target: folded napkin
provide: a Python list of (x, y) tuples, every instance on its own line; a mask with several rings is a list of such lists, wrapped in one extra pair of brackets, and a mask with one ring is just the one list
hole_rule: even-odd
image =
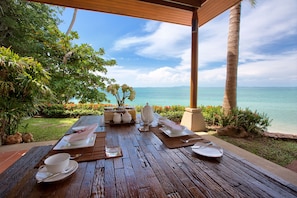
[(180, 125), (176, 124), (172, 125), (166, 126), (171, 129), (170, 130), (176, 131), (180, 131), (184, 130), (184, 127)]
[(159, 120), (160, 123), (164, 125), (168, 128), (172, 130), (177, 131), (183, 130), (183, 126), (175, 123), (175, 122), (172, 121), (168, 119), (161, 119), (163, 120)]
[(76, 133), (75, 133), (65, 136), (65, 140), (69, 142), (70, 143), (72, 142), (81, 140), (89, 138), (95, 131), (98, 126), (98, 124), (96, 123), (91, 125), (86, 126), (86, 128)]

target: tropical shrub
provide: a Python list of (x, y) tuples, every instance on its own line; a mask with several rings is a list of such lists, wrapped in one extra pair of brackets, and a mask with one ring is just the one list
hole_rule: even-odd
[(26, 57), (20, 57), (8, 48), (0, 47), (0, 92), (1, 96), (0, 101), (0, 140), (2, 140), (4, 134), (10, 135), (16, 132), (18, 124), (23, 117), (35, 115), (46, 101), (50, 101), (53, 97), (52, 93), (47, 86), (50, 78), (48, 74), (39, 63), (32, 58)]
[(162, 112), (159, 114), (163, 117), (165, 117), (177, 123), (180, 123), (183, 115), (184, 111), (165, 111), (167, 112)]
[(249, 133), (256, 134), (260, 134), (265, 131), (266, 131), (268, 126), (270, 126), (272, 120), (268, 118), (266, 114), (264, 113), (261, 114), (256, 111), (252, 111), (247, 108), (245, 109), (236, 108), (232, 110), (229, 114), (224, 114), (222, 107), (220, 106), (212, 107), (208, 106), (206, 107), (202, 107), (201, 106), (203, 115), (208, 126), (218, 126), (223, 127), (227, 126), (242, 127)]

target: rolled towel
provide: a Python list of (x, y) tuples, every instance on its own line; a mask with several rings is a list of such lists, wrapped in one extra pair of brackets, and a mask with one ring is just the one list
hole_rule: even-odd
[(86, 128), (82, 130), (77, 133), (74, 133), (66, 136), (65, 139), (65, 140), (69, 142), (69, 143), (81, 140), (89, 138), (95, 131), (98, 126), (98, 124), (96, 123), (88, 126), (86, 126)]
[(177, 124), (174, 122), (168, 119), (162, 119), (158, 121), (165, 126), (165, 127), (171, 131), (171, 132), (176, 133), (182, 132), (185, 128), (184, 126)]
[(175, 125), (171, 125), (167, 127), (173, 132), (180, 132), (184, 130), (184, 126), (183, 126), (176, 124)]

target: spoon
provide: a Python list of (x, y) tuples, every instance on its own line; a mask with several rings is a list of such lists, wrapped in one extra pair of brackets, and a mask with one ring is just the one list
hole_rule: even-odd
[(186, 140), (182, 139), (180, 139), (182, 142), (187, 143), (194, 140), (203, 140), (203, 138), (199, 137), (195, 138), (191, 138)]
[(70, 160), (73, 160), (81, 156), (83, 154), (76, 154), (72, 156), (70, 156)]
[(37, 181), (37, 183), (40, 183), (48, 179), (54, 178), (55, 177), (61, 174), (66, 174), (73, 170), (73, 167), (69, 167), (67, 168), (63, 171), (52, 174), (42, 179)]

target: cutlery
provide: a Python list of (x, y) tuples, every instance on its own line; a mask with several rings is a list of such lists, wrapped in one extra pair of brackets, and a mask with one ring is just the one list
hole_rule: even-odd
[(58, 172), (50, 175), (42, 179), (37, 181), (37, 183), (40, 183), (48, 179), (50, 179), (62, 174), (66, 174), (73, 170), (73, 167), (68, 167), (68, 168), (61, 172)]
[(182, 139), (180, 139), (182, 142), (187, 143), (194, 140), (203, 140), (203, 138), (199, 137), (197, 138), (191, 138), (186, 140)]
[(73, 160), (81, 156), (83, 154), (76, 154), (72, 156), (70, 156), (70, 160)]
[(203, 145), (193, 146), (190, 148), (196, 149), (200, 149), (205, 148), (211, 145), (213, 145), (213, 143), (211, 142), (209, 142)]
[(200, 145), (196, 146), (195, 145), (190, 148), (195, 149), (201, 149), (205, 148), (209, 146), (213, 146), (213, 147), (218, 149), (220, 153), (223, 153), (222, 148), (221, 148), (217, 146), (212, 142), (209, 142), (204, 145)]

